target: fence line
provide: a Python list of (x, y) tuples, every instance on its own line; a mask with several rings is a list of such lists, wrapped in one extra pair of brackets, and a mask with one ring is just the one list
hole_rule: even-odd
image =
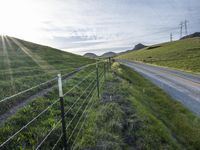
[(69, 141), (73, 135), (73, 134), (77, 127), (83, 116), (84, 113), (85, 115), (85, 111), (86, 112), (88, 107), (91, 102), (94, 95), (93, 93), (93, 95), (90, 99), (83, 111), (83, 112), (80, 117), (72, 132), (70, 136), (69, 137), (67, 142), (69, 142)]
[[(54, 150), (61, 139), (63, 134), (62, 132), (61, 134), (56, 142), (53, 147), (52, 150)], [(94, 97), (95, 93), (94, 93), (90, 99), (90, 100)], [(87, 119), (84, 119), (84, 123), (85, 121)], [(81, 126), (83, 126), (83, 122), (82, 125)], [(94, 90), (94, 89), (93, 88), (93, 90)], [(91, 107), (90, 106), (90, 108), (91, 108)], [(85, 113), (85, 112), (84, 111), (84, 113)], [(82, 112), (82, 114), (83, 114), (83, 113)], [(80, 121), (79, 120), (79, 122), (80, 122)], [(82, 128), (83, 127), (81, 127), (81, 128)], [(80, 133), (80, 130), (79, 131)], [(78, 132), (78, 134), (79, 134), (79, 133)], [(77, 138), (77, 137), (76, 136), (76, 138)], [(68, 139), (68, 141), (69, 141), (69, 140)]]
[(92, 85), (95, 80), (93, 80), (89, 85), (82, 93), (71, 106), (67, 111), (65, 114), (65, 117), (68, 113), (72, 108), (81, 98), (85, 93), (90, 86)]
[(4, 142), (0, 145), (0, 147), (2, 147), (8, 142), (12, 139), (23, 130), (29, 125), (37, 119), (49, 109), (60, 100), (58, 99), (55, 101), (40, 113), (25, 125), (14, 134), (11, 136)]
[[(59, 99), (56, 100), (50, 105), (35, 117), (20, 129), (15, 133), (11, 136), (5, 141), (0, 145), (0, 147), (2, 147), (8, 142), (12, 139), (23, 130), (33, 122), (36, 120), (47, 111), (49, 110), (47, 109), (49, 109), (58, 102), (59, 102)], [(70, 91), (76, 86), (78, 85), (76, 85), (72, 87), (69, 91)]]
[(93, 71), (91, 72), (79, 82), (74, 86), (72, 87), (74, 88), (72, 88), (65, 93), (63, 94), (63, 98), (64, 97), (70, 92), (83, 82), (91, 75), (96, 71)]
[[(84, 124), (85, 124), (86, 119), (88, 115), (87, 113), (81, 125), (81, 127), (80, 127), (78, 132), (73, 142), (71, 148), (72, 146), (71, 150), (74, 150), (74, 145), (82, 129)], [(101, 89), (103, 84), (100, 86), (100, 90)], [(103, 81), (103, 78), (100, 80)], [(105, 79), (105, 76), (104, 77)], [(101, 83), (101, 82), (100, 81), (100, 83)], [(90, 108), (91, 110), (91, 107)]]
[[(61, 118), (57, 123), (50, 131), (40, 143), (37, 147), (36, 150), (41, 147), (41, 146), (50, 135), (56, 128), (57, 127), (60, 122), (61, 124)], [(82, 93), (81, 96), (79, 96), (76, 100), (70, 107), (65, 114), (66, 116), (67, 114), (72, 108), (80, 99), (83, 95), (84, 93), (85, 95), (85, 93), (90, 86), (92, 85), (95, 80), (93, 80)]]
[(63, 135), (63, 133), (61, 133), (61, 134), (56, 142), (51, 150), (54, 150), (61, 139)]
[(15, 97), (25, 93), (32, 90), (37, 88), (41, 86), (51, 82), (57, 79), (57, 77), (56, 77), (52, 79), (37, 85), (25, 90), (15, 94), (11, 96), (5, 98), (1, 100), (0, 99), (0, 103)]
[[(41, 112), (35, 117), (11, 136), (0, 145), (0, 148), (4, 146), (6, 144), (16, 136), (22, 131), (30, 125), (30, 124), (36, 120), (42, 115), (50, 109), (54, 105), (60, 100), (58, 99), (53, 102), (53, 103), (48, 106)], [(14, 97), (27, 92), (31, 90), (41, 86), (45, 84), (49, 83), (57, 79), (57, 78), (58, 77), (54, 78), (38, 85), (23, 91), (6, 98), (0, 101), (0, 103), (4, 101), (8, 100)], [(97, 82), (92, 88), (87, 96), (84, 100), (80, 107), (79, 108), (76, 113), (70, 121), (66, 128), (67, 130), (77, 115), (80, 110), (83, 106), (88, 98), (94, 90), (97, 85)], [(37, 147), (36, 149), (39, 149), (41, 146), (52, 132), (53, 132), (60, 123), (61, 122), (61, 118), (56, 124), (48, 133), (45, 137), (40, 143)], [(90, 73), (79, 82), (75, 85), (69, 90), (63, 95), (65, 96), (84, 81), (92, 75), (95, 71), (91, 71)], [(82, 93), (82, 94), (73, 104), (65, 114), (66, 117), (66, 115), (72, 108), (81, 98), (83, 95), (91, 85), (92, 85), (95, 80), (95, 78)], [(88, 107), (91, 100), (94, 95), (93, 93), (92, 96), (84, 109), (83, 113), (82, 113), (80, 118), (73, 131), (72, 130), (72, 134), (73, 134), (75, 130), (78, 125), (78, 124), (82, 118), (83, 114), (85, 114), (85, 112)], [(62, 133), (54, 145), (52, 149), (53, 149), (56, 147), (63, 135), (63, 133)], [(82, 69), (95, 64), (97, 63), (92, 63), (94, 64), (89, 64), (81, 67), (78, 69)], [(100, 76), (104, 73), (102, 70), (102, 73), (98, 76)], [(70, 139), (72, 135), (71, 135), (69, 139)], [(69, 75), (70, 73), (66, 74)], [(103, 77), (101, 80), (102, 81)], [(76, 72), (75, 70), (74, 72)], [(66, 76), (65, 74), (64, 76)], [(91, 109), (91, 106), (90, 107)]]
[(74, 116), (68, 124), (66, 128), (67, 130), (77, 115), (81, 108), (82, 108), (83, 104), (85, 104), (86, 101), (89, 96), (94, 89), (95, 89), (96, 85), (95, 83), (95, 87), (94, 85), (92, 89), (85, 99), (82, 104), (78, 109), (78, 110), (75, 114)]
[[(78, 121), (75, 126), (71, 134), (68, 139), (68, 143), (69, 141), (73, 135), (74, 132), (78, 126), (78, 125), (80, 122), (83, 116), (86, 112), (88, 108), (88, 106), (90, 109), (93, 103), (90, 102), (92, 102), (92, 98), (94, 97), (95, 93), (93, 93), (93, 94), (86, 106)], [(89, 106), (90, 103), (91, 103), (90, 108)], [(94, 101), (93, 100), (93, 102), (94, 102)]]
[[(25, 90), (20, 92), (4, 98), (1, 100), (0, 99), (0, 103), (15, 97), (25, 93), (32, 90), (37, 88), (41, 86), (49, 83), (52, 82), (58, 78), (56, 77), (55, 77), (51, 79), (39, 84)], [(90, 63), (92, 64), (88, 64), (84, 66), (82, 66), (76, 69), (80, 69), (80, 70), (88, 67), (95, 64), (96, 63)], [(77, 71), (78, 70), (75, 70), (71, 72), (64, 75), (63, 76), (63, 77), (71, 74)]]
[(56, 124), (45, 137), (39, 144), (36, 148), (36, 150), (38, 150), (46, 140), (50, 135), (56, 128), (61, 122), (61, 118)]

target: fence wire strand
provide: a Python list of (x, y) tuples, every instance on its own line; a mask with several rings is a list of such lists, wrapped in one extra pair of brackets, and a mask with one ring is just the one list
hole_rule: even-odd
[[(60, 100), (58, 99), (53, 102), (53, 103), (48, 106), (41, 112), (35, 117), (11, 136), (0, 145), (0, 148), (4, 146), (6, 144), (22, 131), (26, 128), (33, 122), (36, 120), (42, 115), (46, 112), (54, 105)], [(54, 78), (38, 85), (21, 92), (20, 92), (16, 94), (6, 98), (2, 100), (0, 100), (0, 103), (7, 100), (31, 90), (41, 86), (42, 85), (49, 83), (57, 79), (57, 78), (58, 77)], [(68, 128), (71, 124), (86, 101), (94, 89), (95, 89), (96, 85), (96, 83), (92, 88), (91, 90), (85, 99), (82, 104), (79, 108), (76, 113), (67, 126), (66, 129), (68, 129)], [(56, 128), (60, 123), (61, 122), (61, 118), (57, 123), (50, 131), (40, 143), (37, 147), (36, 149), (39, 149), (40, 147), (48, 137)], [(65, 96), (84, 81), (92, 74), (96, 71), (92, 71), (83, 79), (75, 85), (69, 90), (63, 95)], [(72, 108), (76, 103), (83, 95), (86, 91), (86, 90), (83, 93), (69, 109), (73, 109)], [(54, 146), (53, 149), (54, 149), (60, 140), (63, 134), (61, 134)], [(97, 64), (95, 63), (91, 64), (89, 64), (81, 67), (81, 68), (85, 68), (94, 64)], [(95, 95), (93, 94), (84, 110), (85, 111), (92, 98)], [(87, 89), (90, 87), (95, 80), (95, 78), (89, 85), (86, 89)], [(65, 112), (65, 115), (70, 111), (68, 110), (66, 114)], [(85, 113), (84, 111), (81, 116)]]
[[(56, 128), (61, 122), (61, 118), (57, 123), (50, 131), (40, 143), (37, 147), (36, 150), (38, 150), (50, 135)], [(86, 92), (88, 88), (92, 85), (95, 80), (93, 80), (82, 93), (81, 96), (79, 96), (76, 100), (70, 107), (65, 114), (66, 115), (72, 108), (80, 99)]]

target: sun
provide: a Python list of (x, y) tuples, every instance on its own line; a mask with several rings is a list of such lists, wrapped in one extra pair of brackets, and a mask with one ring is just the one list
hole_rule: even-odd
[(32, 0), (0, 0), (0, 35), (7, 35), (19, 37), (24, 37), (30, 39), (35, 34), (36, 30), (39, 26), (39, 23), (41, 19), (40, 16), (37, 11), (37, 7), (36, 2), (35, 2)]

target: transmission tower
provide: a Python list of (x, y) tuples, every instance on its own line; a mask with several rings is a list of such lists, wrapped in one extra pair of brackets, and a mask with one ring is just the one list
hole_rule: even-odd
[(170, 34), (170, 42), (174, 41), (173, 40), (173, 36), (171, 32)]
[(186, 20), (184, 22), (185, 30), (185, 34), (187, 37), (188, 33), (187, 24), (188, 23), (190, 22)]
[(182, 38), (182, 32), (184, 23), (182, 21), (180, 24), (180, 38)]

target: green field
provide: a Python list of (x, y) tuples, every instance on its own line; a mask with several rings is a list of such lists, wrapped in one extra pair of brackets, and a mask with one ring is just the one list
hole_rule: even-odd
[(120, 55), (115, 58), (121, 59), (125, 59), (135, 61), (140, 61), (145, 63), (149, 63), (162, 66), (169, 67), (185, 71), (199, 73), (200, 71), (200, 38), (191, 38), (189, 39), (179, 40), (177, 41), (159, 44), (144, 48), (144, 49), (133, 51)]
[[(65, 52), (49, 47), (40, 45), (25, 41), (10, 37), (6, 36), (1, 36), (0, 43), (0, 100), (4, 98), (27, 89), (34, 86), (46, 81), (54, 77), (59, 73), (65, 74), (70, 72), (81, 66), (94, 62), (94, 60), (88, 59), (71, 53)], [(5, 103), (1, 103), (1, 109), (0, 114), (1, 114), (10, 109), (14, 105), (25, 98), (28, 95), (21, 95), (24, 97), (19, 97), (18, 99), (10, 101)], [(29, 95), (33, 93), (28, 93)]]

